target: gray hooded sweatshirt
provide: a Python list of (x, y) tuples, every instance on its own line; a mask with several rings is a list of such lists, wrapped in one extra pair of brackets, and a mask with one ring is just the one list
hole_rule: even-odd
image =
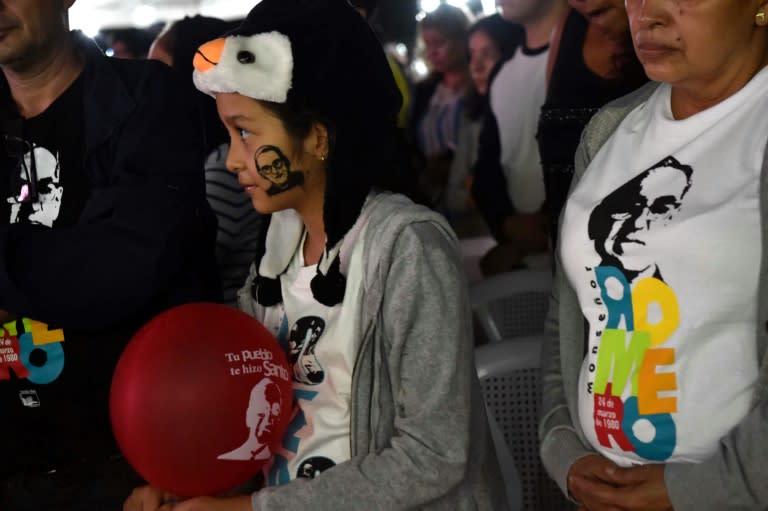
[[(364, 211), (368, 218), (359, 233), (364, 241), (363, 264), (363, 287), (355, 333), (360, 342), (352, 377), (350, 459), (312, 479), (300, 479), (252, 494), (253, 511), (270, 511), (306, 509), (314, 511), (365, 510), (395, 511), (400, 510), (502, 511), (507, 509), (505, 492), (488, 427), (486, 414), (474, 366), (473, 345), (467, 290), (455, 235), (441, 216), (396, 194), (382, 193), (371, 195)], [(248, 293), (254, 270), (240, 294), (240, 308), (258, 319), (258, 306)]]

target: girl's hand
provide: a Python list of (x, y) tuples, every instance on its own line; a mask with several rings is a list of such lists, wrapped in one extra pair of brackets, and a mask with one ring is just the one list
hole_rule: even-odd
[(171, 502), (165, 504), (157, 511), (252, 511), (251, 500), (250, 494), (245, 496), (225, 497), (199, 497), (186, 500), (175, 504)]

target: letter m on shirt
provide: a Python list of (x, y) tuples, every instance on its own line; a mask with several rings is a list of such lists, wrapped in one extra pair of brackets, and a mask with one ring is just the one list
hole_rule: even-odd
[(626, 339), (629, 335), (624, 330), (612, 329), (606, 329), (602, 337), (598, 352), (594, 390), (595, 394), (604, 394), (608, 383), (612, 383), (611, 388), (611, 396), (622, 396), (627, 383), (631, 378), (631, 395), (637, 396), (639, 370), (646, 351), (651, 345), (650, 333), (641, 331), (632, 332), (629, 336), (629, 344), (627, 345)]

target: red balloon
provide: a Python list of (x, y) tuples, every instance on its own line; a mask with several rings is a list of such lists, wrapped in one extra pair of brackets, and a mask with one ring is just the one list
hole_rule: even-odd
[(240, 311), (224, 305), (208, 303), (195, 303), (175, 307), (153, 318), (136, 333), (120, 357), (112, 381), (110, 397), (110, 413), (114, 435), (123, 454), (136, 471), (151, 484), (175, 495), (187, 497), (222, 493), (245, 483), (259, 471), (280, 444), (290, 418), (293, 400), (291, 374), (285, 353), (271, 333), (255, 319)]

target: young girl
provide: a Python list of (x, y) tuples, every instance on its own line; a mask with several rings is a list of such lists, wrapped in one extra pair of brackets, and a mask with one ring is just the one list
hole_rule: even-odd
[[(292, 367), (298, 411), (282, 445), (264, 472), (266, 488), (251, 495), (194, 498), (175, 505), (174, 510), (388, 509), (471, 510), (505, 510), (503, 488), (474, 371), (467, 295), (454, 235), (441, 217), (399, 195), (383, 191), (375, 184), (389, 177), (388, 157), (400, 99), (383, 51), (364, 19), (344, 0), (262, 0), (233, 34), (199, 48), (194, 79), (199, 88), (215, 97), (220, 116), (232, 137), (227, 165), (251, 197), (255, 210), (272, 216), (256, 262), (239, 297), (240, 307), (270, 328), (285, 347)], [(144, 486), (126, 501), (126, 510), (171, 509), (161, 490)]]

